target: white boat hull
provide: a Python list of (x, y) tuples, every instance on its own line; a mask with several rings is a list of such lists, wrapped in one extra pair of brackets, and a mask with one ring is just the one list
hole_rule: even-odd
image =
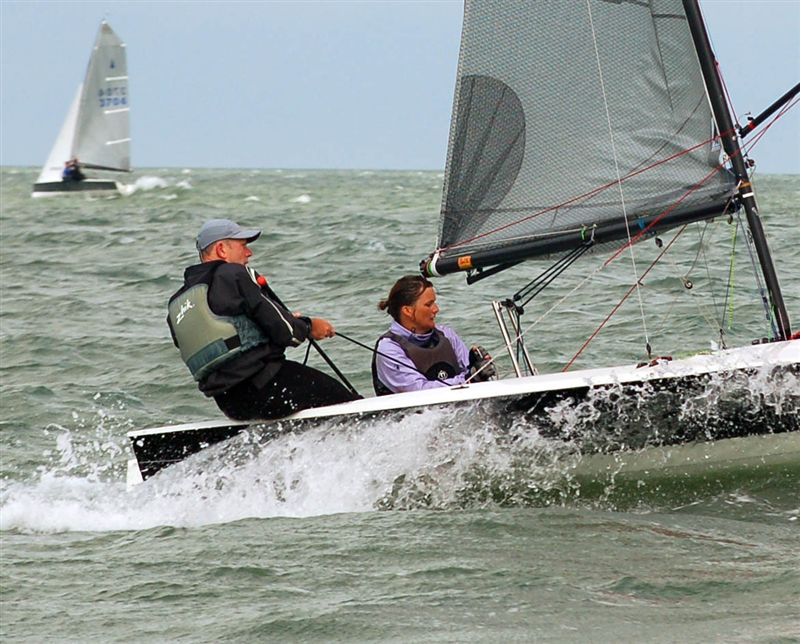
[[(709, 461), (701, 452), (712, 442), (754, 435), (768, 435), (793, 432), (794, 458), (800, 459), (800, 422), (796, 405), (800, 404), (800, 387), (794, 387), (793, 399), (786, 402), (789, 408), (770, 411), (758, 410), (750, 415), (736, 405), (715, 419), (703, 418), (701, 426), (694, 429), (675, 420), (675, 402), (689, 396), (699, 396), (713, 379), (717, 379), (723, 387), (734, 377), (746, 385), (753, 376), (771, 380), (786, 375), (796, 384), (800, 371), (800, 341), (756, 345), (640, 367), (634, 365), (551, 374), (383, 396), (301, 411), (278, 421), (235, 422), (227, 420), (198, 422), (133, 431), (128, 434), (136, 459), (129, 469), (129, 483), (136, 483), (210, 445), (232, 437), (248, 427), (259, 429), (268, 435), (278, 432), (299, 431), (325, 419), (350, 423), (356, 419), (382, 417), (392, 418), (423, 408), (477, 404), (489, 409), (508, 430), (519, 419), (546, 416), (547, 409), (560, 404), (579, 404), (594, 392), (617, 392), (635, 406), (644, 386), (652, 396), (648, 411), (657, 423), (663, 418), (665, 424), (654, 432), (640, 432), (635, 436), (602, 436), (602, 422), (592, 424), (596, 434), (591, 441), (574, 436), (563, 436), (542, 422), (543, 437), (561, 440), (578, 440), (585, 454), (601, 457), (620, 452), (636, 452), (646, 447), (674, 449), (675, 445), (707, 444), (698, 453), (701, 463)], [(621, 396), (602, 398), (599, 407), (606, 406), (606, 423), (610, 429), (617, 425), (617, 405)], [(615, 456), (614, 467), (620, 468), (620, 460)], [(603, 467), (601, 459), (595, 467)], [(668, 398), (657, 400), (664, 393)]]

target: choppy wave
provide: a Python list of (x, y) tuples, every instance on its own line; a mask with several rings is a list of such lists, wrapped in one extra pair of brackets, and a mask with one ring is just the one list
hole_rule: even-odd
[[(124, 481), (128, 448), (119, 437), (125, 425), (124, 416), (102, 416), (93, 433), (54, 426), (47, 430), (56, 443), (33, 478), (26, 481), (5, 479), (0, 492), (0, 529), (39, 532), (140, 530), (164, 525), (190, 527), (236, 521), (251, 517), (301, 517), (392, 509), (459, 510), (481, 508), (558, 506), (654, 512), (666, 510), (734, 512), (738, 508), (751, 519), (790, 522), (798, 520), (800, 463), (710, 463), (702, 469), (675, 467), (667, 426), (653, 434), (663, 410), (662, 392), (639, 389), (634, 397), (615, 389), (595, 391), (579, 404), (557, 403), (535, 418), (503, 415), (495, 403), (402, 412), (390, 418), (319, 422), (300, 431), (292, 426), (255, 427), (164, 470), (141, 485), (128, 489)], [(799, 377), (789, 372), (771, 380), (750, 378), (748, 413), (796, 418)], [(724, 416), (726, 400), (743, 401), (742, 393), (725, 379), (707, 384), (698, 398), (677, 409), (678, 429)], [(640, 453), (651, 460), (630, 472), (631, 455)], [(650, 433), (650, 448), (639, 444), (644, 426)], [(636, 445), (636, 450), (626, 449), (626, 442)], [(607, 460), (597, 467), (597, 455)]]

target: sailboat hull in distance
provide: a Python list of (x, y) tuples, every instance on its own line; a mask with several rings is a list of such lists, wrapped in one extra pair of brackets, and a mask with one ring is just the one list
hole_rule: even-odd
[(83, 181), (73, 182), (62, 181), (39, 183), (34, 184), (32, 196), (36, 198), (58, 196), (77, 193), (84, 194), (97, 193), (106, 194), (123, 192), (120, 185), (115, 181), (95, 179), (88, 179)]

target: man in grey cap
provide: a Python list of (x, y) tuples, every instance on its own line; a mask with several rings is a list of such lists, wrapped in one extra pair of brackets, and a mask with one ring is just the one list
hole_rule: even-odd
[(169, 300), (167, 321), (175, 344), (203, 393), (211, 397), (228, 417), (237, 420), (271, 419), (286, 416), (298, 410), (353, 400), (358, 397), (337, 380), (318, 370), (285, 358), (285, 348), (297, 346), (310, 337), (317, 340), (334, 336), (335, 330), (328, 320), (296, 316), (286, 309), (261, 276), (247, 265), (252, 252), (248, 245), (260, 237), (261, 230), (243, 228), (229, 219), (213, 219), (204, 224), (197, 235), (196, 244), (201, 262), (185, 269), (184, 284)]

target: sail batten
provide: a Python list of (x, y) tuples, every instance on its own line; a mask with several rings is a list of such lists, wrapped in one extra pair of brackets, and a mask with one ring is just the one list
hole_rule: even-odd
[[(661, 213), (715, 216), (728, 205), (736, 183), (731, 174), (720, 169), (720, 150), (700, 68), (681, 0), (655, 0), (632, 2), (554, 0), (537, 2), (466, 0), (437, 247), (441, 273), (450, 258), (471, 255), (471, 262), (461, 262), (456, 270), (502, 262), (504, 247), (518, 260), (559, 251), (561, 241), (550, 248), (544, 240), (570, 237), (576, 229), (601, 227), (611, 232)], [(529, 256), (520, 256), (520, 238), (532, 240)], [(660, 230), (683, 217), (661, 217), (658, 224)]]

